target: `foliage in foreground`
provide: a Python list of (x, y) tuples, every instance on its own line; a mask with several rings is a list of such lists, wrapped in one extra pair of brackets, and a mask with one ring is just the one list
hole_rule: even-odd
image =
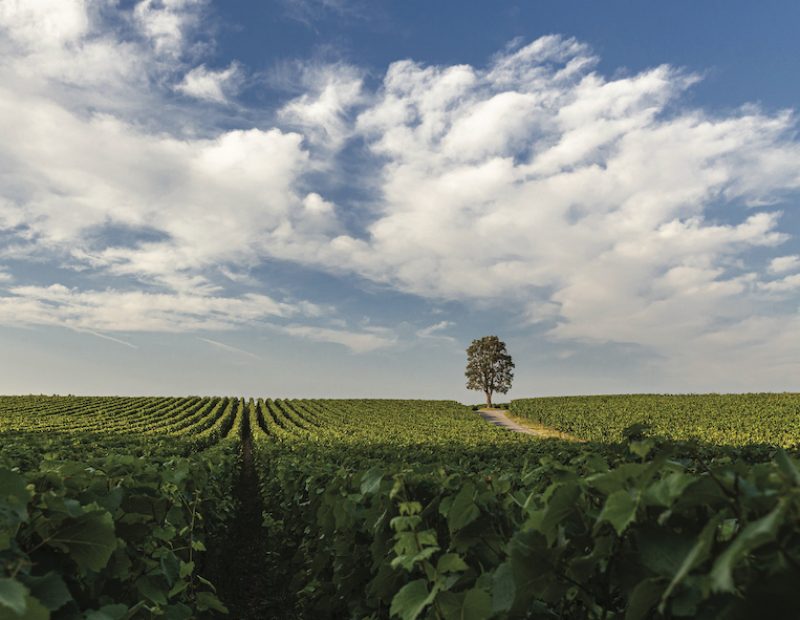
[[(203, 573), (206, 544), (229, 519), (234, 507), (231, 492), (237, 460), (236, 439), (221, 440), (222, 435), (233, 427), (232, 402), (224, 399), (140, 399), (126, 399), (118, 409), (111, 398), (88, 401), (101, 407), (92, 416), (84, 417), (86, 402), (71, 412), (68, 399), (60, 400), (25, 424), (5, 416), (0, 455), (0, 617), (4, 620), (126, 620), (136, 618), (163, 618), (167, 620), (187, 620), (205, 612), (225, 610)], [(86, 431), (104, 420), (107, 431)], [(46, 432), (29, 432), (38, 424), (45, 424)]]
[[(777, 617), (792, 617), (800, 596), (791, 586), (800, 576), (800, 475), (795, 462), (782, 451), (762, 463), (746, 463), (735, 450), (723, 450), (708, 462), (708, 447), (662, 443), (640, 437), (618, 447), (531, 440), (526, 444), (494, 443), (493, 452), (471, 451), (455, 427), (448, 435), (452, 446), (427, 432), (437, 450), (411, 444), (386, 451), (376, 430), (371, 448), (345, 430), (332, 434), (327, 427), (343, 408), (351, 420), (368, 415), (369, 406), (350, 403), (318, 405), (307, 401), (251, 406), (254, 424), (269, 432), (258, 437), (269, 538), (284, 541), (283, 571), (290, 565), (298, 598), (294, 616), (313, 618), (472, 618), (583, 618), (636, 620), (642, 618), (748, 618), (768, 604)], [(422, 433), (431, 417), (407, 412), (402, 422)], [(466, 458), (454, 458), (460, 447)]]
[[(768, 610), (772, 617), (795, 617), (800, 594), (793, 586), (800, 576), (800, 476), (794, 458), (770, 445), (736, 448), (703, 443), (674, 443), (620, 430), (621, 443), (547, 441), (494, 428), (458, 403), (439, 401), (249, 401), (230, 399), (0, 399), (0, 618), (15, 620), (190, 619), (223, 613), (223, 604), (204, 577), (214, 554), (202, 552), (230, 522), (240, 437), (252, 431), (269, 549), (259, 567), (290, 595), (275, 598), (274, 617), (444, 619), (576, 618), (634, 620), (638, 618), (749, 618)], [(788, 419), (792, 399), (785, 395), (766, 395)], [(675, 414), (674, 432), (685, 431), (693, 418)], [(743, 426), (731, 416), (727, 418), (734, 437)]]
[[(286, 505), (291, 511), (280, 526), (306, 532), (290, 544), (296, 544), (295, 577), (303, 617), (352, 618), (375, 617), (470, 619), (507, 618), (747, 618), (768, 607), (778, 617), (790, 617), (800, 598), (793, 584), (800, 578), (800, 478), (796, 463), (780, 452), (774, 461), (751, 466), (727, 461), (700, 470), (669, 458), (668, 450), (612, 467), (603, 459), (590, 454), (567, 466), (550, 459), (522, 472), (457, 473), (430, 466), (397, 473), (376, 467), (364, 472), (307, 476)], [(633, 449), (643, 454), (648, 448), (640, 442)], [(273, 534), (281, 530), (273, 520)]]

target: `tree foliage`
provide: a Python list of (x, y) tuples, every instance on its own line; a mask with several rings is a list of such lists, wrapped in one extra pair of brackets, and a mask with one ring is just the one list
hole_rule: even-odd
[(514, 364), (506, 348), (506, 344), (496, 336), (490, 335), (473, 341), (467, 350), (467, 365), (465, 374), (468, 389), (483, 391), (486, 397), (486, 403), (488, 407), (492, 406), (492, 394), (497, 393), (507, 394), (512, 385)]

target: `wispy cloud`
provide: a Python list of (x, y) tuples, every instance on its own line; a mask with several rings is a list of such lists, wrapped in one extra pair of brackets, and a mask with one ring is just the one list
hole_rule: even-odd
[(455, 342), (455, 338), (439, 333), (455, 325), (452, 321), (444, 320), (416, 331), (417, 338), (430, 339), (440, 339)]
[(219, 349), (232, 353), (256, 359), (261, 359), (261, 357), (253, 353), (218, 341), (202, 337), (198, 337), (198, 339)]
[(73, 327), (72, 330), (80, 333), (84, 333), (125, 346), (134, 349), (139, 349), (138, 345), (120, 339), (109, 335), (100, 333), (89, 329), (84, 329)]
[(397, 336), (391, 330), (384, 328), (368, 328), (358, 331), (294, 324), (283, 326), (272, 326), (276, 330), (289, 335), (317, 342), (339, 344), (344, 346), (354, 353), (366, 353), (392, 346), (397, 342)]
[(282, 0), (285, 14), (290, 18), (301, 22), (311, 27), (320, 20), (328, 16), (333, 15), (352, 19), (356, 18), (367, 19), (369, 4), (361, 0)]
[(201, 330), (223, 330), (255, 324), (269, 318), (295, 316), (302, 313), (303, 304), (295, 306), (278, 302), (264, 295), (248, 294), (238, 297), (224, 297), (184, 293), (165, 294), (114, 290), (82, 291), (57, 285), (47, 287), (25, 286), (10, 287), (8, 295), (0, 296), (0, 324), (13, 325), (60, 325), (83, 330), (120, 331), (181, 332)]

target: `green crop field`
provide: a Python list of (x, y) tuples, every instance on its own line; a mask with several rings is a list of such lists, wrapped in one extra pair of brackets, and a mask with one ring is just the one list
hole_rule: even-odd
[(512, 414), (576, 435), (579, 442), (514, 433), (489, 425), (468, 408), (451, 401), (351, 400), (248, 400), (233, 398), (0, 397), (0, 619), (90, 620), (222, 618), (438, 619), (585, 618), (600, 619), (797, 617), (800, 570), (800, 472), (796, 459), (798, 396), (765, 394), (742, 396), (629, 396), (523, 400), (512, 403)]
[(800, 394), (789, 393), (765, 394), (651, 395), (623, 395), (521, 399), (513, 402), (510, 409), (512, 414), (576, 436), (583, 439), (605, 442), (622, 440), (624, 429), (634, 424), (646, 424), (653, 434), (677, 440), (693, 439), (711, 444), (741, 446), (761, 443), (787, 447), (800, 446)]

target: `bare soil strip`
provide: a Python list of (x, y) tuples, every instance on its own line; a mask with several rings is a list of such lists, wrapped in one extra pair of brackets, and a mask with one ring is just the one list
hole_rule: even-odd
[(545, 438), (553, 438), (571, 441), (580, 441), (578, 438), (551, 428), (546, 427), (529, 420), (510, 416), (509, 410), (499, 409), (480, 409), (477, 413), (485, 420), (499, 427), (515, 432), (523, 433)]
[(277, 587), (279, 580), (270, 569), (268, 560), (270, 552), (265, 529), (262, 525), (263, 508), (257, 474), (254, 463), (252, 438), (247, 417), (245, 417), (242, 433), (240, 475), (235, 488), (235, 496), (238, 501), (238, 510), (221, 545), (219, 563), (219, 572), (212, 581), (217, 584), (220, 597), (230, 611), (230, 616), (219, 616), (237, 620), (264, 620), (284, 617), (277, 609), (276, 601), (282, 594)]

